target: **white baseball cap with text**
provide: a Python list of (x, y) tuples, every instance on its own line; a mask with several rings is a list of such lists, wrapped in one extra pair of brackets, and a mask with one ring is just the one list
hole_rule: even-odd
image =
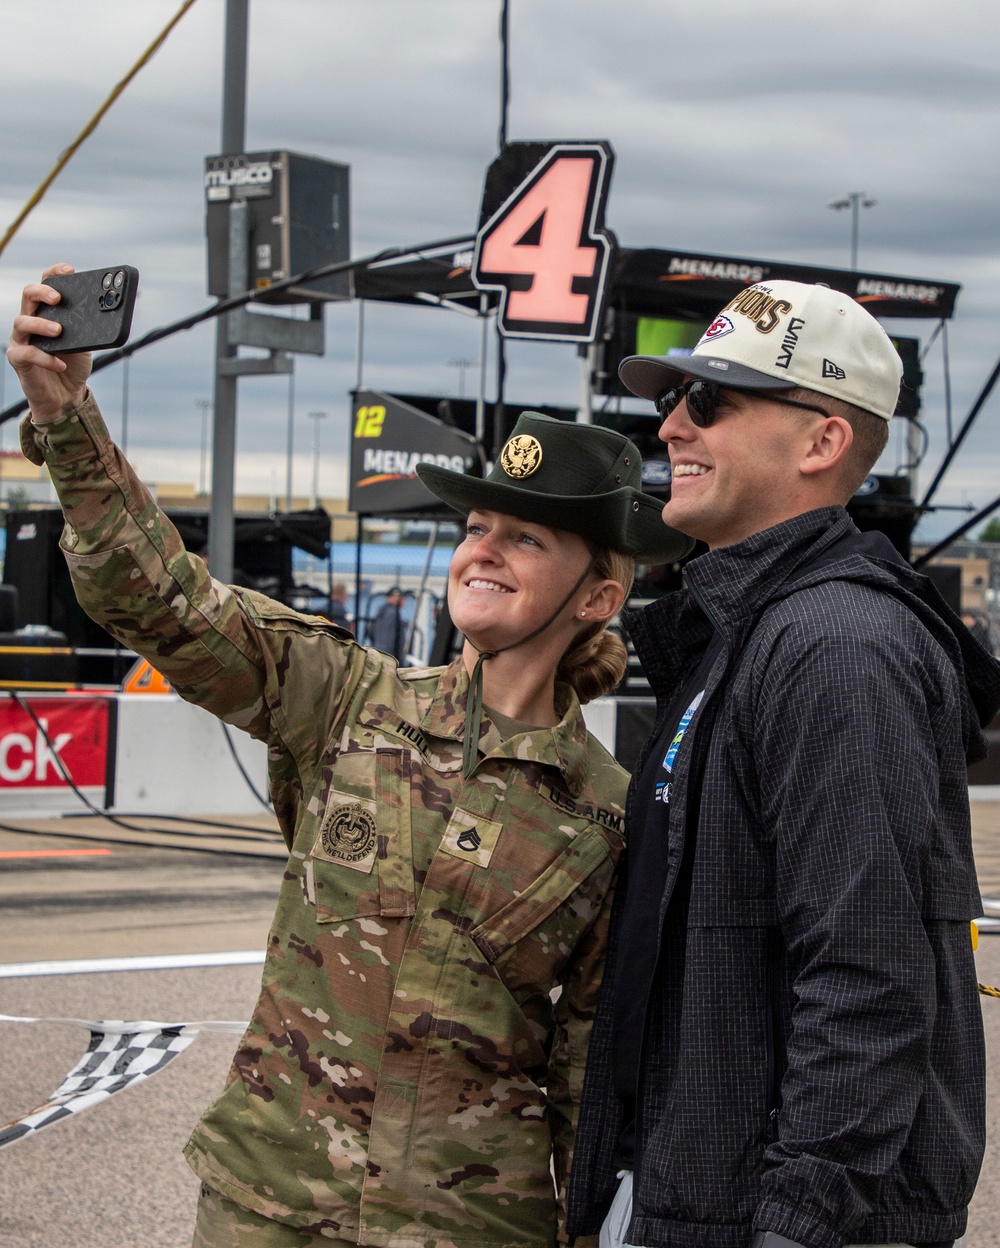
[(618, 375), (632, 393), (653, 401), (688, 375), (746, 390), (786, 390), (800, 387), (831, 396), (890, 420), (897, 405), (903, 364), (888, 335), (876, 319), (851, 297), (821, 285), (780, 280), (757, 283), (741, 291), (714, 319), (690, 354), (682, 356), (632, 356), (622, 361)]

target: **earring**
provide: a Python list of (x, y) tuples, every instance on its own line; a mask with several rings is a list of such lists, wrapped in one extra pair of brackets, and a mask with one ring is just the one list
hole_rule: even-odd
[(585, 618), (587, 613), (586, 610), (581, 610), (580, 614), (581, 618)]

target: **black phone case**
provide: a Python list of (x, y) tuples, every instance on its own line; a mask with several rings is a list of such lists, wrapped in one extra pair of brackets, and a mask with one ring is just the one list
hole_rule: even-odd
[[(59, 291), (62, 300), (56, 305), (40, 305), (34, 315), (55, 321), (62, 325), (62, 333), (54, 338), (32, 335), (31, 344), (53, 354), (67, 354), (122, 346), (128, 339), (138, 284), (138, 270), (129, 266), (117, 265), (79, 273), (54, 275), (46, 279), (46, 284)], [(124, 274), (120, 287), (115, 288), (114, 282), (117, 274)]]

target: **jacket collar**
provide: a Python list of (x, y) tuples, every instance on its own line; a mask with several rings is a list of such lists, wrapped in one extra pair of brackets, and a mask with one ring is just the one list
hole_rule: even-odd
[(843, 507), (831, 506), (799, 515), (737, 543), (710, 551), (687, 564), (683, 573), (683, 588), (625, 616), (625, 623), (654, 692), (667, 691), (704, 651), (714, 631), (718, 632), (730, 654), (736, 650), (768, 602), (783, 597), (804, 567), (855, 527)]
[(753, 620), (768, 603), (783, 596), (789, 582), (795, 579), (805, 564), (817, 558), (853, 528), (853, 523), (843, 507), (831, 506), (802, 514), (751, 536), (741, 542), (711, 551), (687, 565), (684, 574), (685, 584), (702, 606), (717, 629), (725, 634), (739, 630), (744, 621)]
[[(504, 741), (485, 716), (479, 746), (486, 757), (509, 758), (546, 764), (559, 770), (571, 795), (575, 797), (582, 791), (589, 773), (589, 756), (586, 726), (576, 693), (567, 685), (559, 683), (556, 688), (557, 709), (561, 714), (560, 722), (552, 728), (533, 730)], [(441, 673), (437, 695), (429, 700), (421, 725), (426, 734), (461, 742), (464, 732), (469, 675), (460, 656)]]
[(627, 617), (625, 622), (654, 692), (666, 693), (704, 651), (714, 628), (732, 656), (740, 647), (767, 605), (811, 585), (836, 579), (861, 582), (898, 598), (918, 617), (950, 657), (968, 693), (968, 704), (963, 703), (963, 729), (970, 759), (980, 758), (985, 750), (976, 723), (985, 726), (1000, 707), (1000, 664), (972, 637), (925, 576), (916, 572), (879, 532), (859, 533), (843, 507), (829, 507), (802, 514), (729, 547), (721, 547), (690, 562), (684, 570), (684, 588)]

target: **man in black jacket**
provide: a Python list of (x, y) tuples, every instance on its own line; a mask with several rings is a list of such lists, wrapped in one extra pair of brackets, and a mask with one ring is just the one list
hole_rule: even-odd
[(982, 727), (1000, 706), (1000, 670), (929, 584), (903, 561), (881, 534), (859, 534), (843, 508), (886, 444), (902, 371), (898, 357), (879, 324), (853, 300), (827, 288), (777, 281), (747, 288), (718, 315), (690, 357), (628, 358), (620, 374), (632, 392), (655, 401), (672, 463), (672, 489), (663, 520), (710, 547), (686, 567), (684, 588), (630, 617), (627, 624), (658, 700), (657, 721), (629, 790), (629, 855), (614, 917), (602, 1001), (591, 1044), (571, 1184), (569, 1233), (602, 1235), (602, 1248), (831, 1248), (867, 1244), (947, 1248), (962, 1234), (984, 1147), (984, 1046), (969, 923), (981, 913), (971, 843), (965, 760), (983, 755)]

